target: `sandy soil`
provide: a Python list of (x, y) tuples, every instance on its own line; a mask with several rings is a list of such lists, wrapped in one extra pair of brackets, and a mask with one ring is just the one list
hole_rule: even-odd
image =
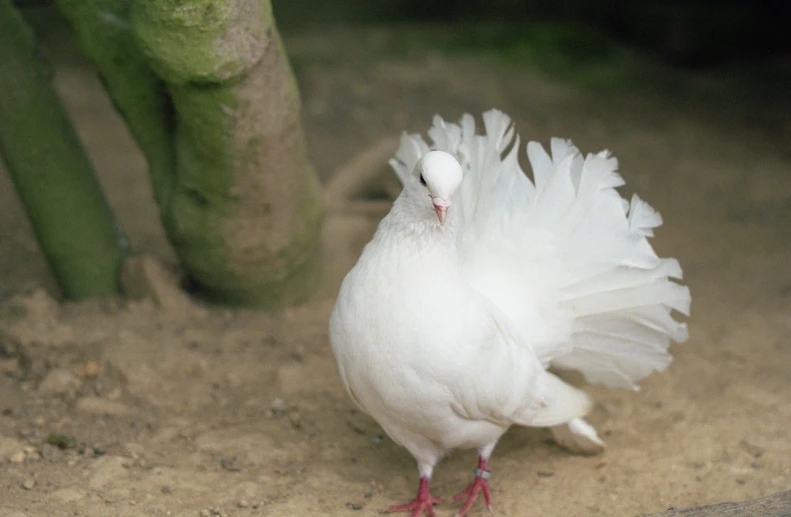
[[(690, 342), (673, 348), (676, 359), (667, 372), (650, 377), (636, 393), (589, 387), (598, 404), (590, 419), (609, 445), (599, 457), (572, 456), (551, 443), (543, 429), (512, 429), (501, 442), (493, 457), (494, 516), (627, 516), (720, 501), (751, 498), (791, 489), (791, 158), (791, 119), (778, 111), (788, 107), (756, 105), (747, 96), (719, 106), (664, 94), (588, 92), (481, 61), (419, 56), (409, 60), (307, 62), (298, 68), (312, 158), (324, 182), (366, 150), (385, 178), (388, 140), (404, 130), (423, 131), (435, 112), (454, 120), (463, 112), (499, 107), (514, 117), (522, 137), (547, 141), (551, 135), (570, 137), (586, 152), (606, 147), (618, 154), (629, 191), (636, 190), (664, 214), (665, 223), (654, 242), (661, 255), (679, 257), (693, 294)], [(333, 209), (328, 215), (325, 233), (328, 275), (319, 300), (274, 314), (214, 307), (187, 299), (165, 283), (163, 303), (114, 299), (62, 304), (6, 175), (0, 174), (0, 516), (237, 516), (372, 515), (412, 497), (418, 477), (411, 457), (386, 437), (374, 421), (354, 409), (337, 378), (328, 345), (326, 323), (338, 282), (374, 229), (378, 216)], [(156, 217), (143, 161), (87, 66), (65, 59), (55, 78), (97, 167), (109, 197), (135, 249), (169, 265), (175, 262)], [(448, 497), (467, 485), (475, 462), (473, 451), (448, 457), (436, 470), (435, 493)], [(451, 516), (455, 505), (438, 506), (437, 516)], [(376, 179), (368, 194), (388, 190)], [(471, 515), (487, 515), (480, 503)]]

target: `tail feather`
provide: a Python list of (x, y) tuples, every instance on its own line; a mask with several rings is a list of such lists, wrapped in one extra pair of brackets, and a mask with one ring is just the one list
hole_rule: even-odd
[[(574, 156), (568, 156), (561, 161), (558, 166), (546, 180), (542, 186), (537, 188), (536, 194), (531, 209), (530, 223), (535, 226), (545, 228), (552, 228), (560, 223), (561, 219), (565, 217), (574, 206), (574, 201), (576, 194), (571, 178), (571, 171), (576, 160)], [(543, 202), (546, 198), (551, 202)]]
[(602, 291), (562, 303), (563, 307), (569, 308), (577, 318), (595, 315), (601, 315), (647, 305), (655, 305), (660, 304), (688, 315), (690, 302), (689, 291), (687, 287), (669, 281), (661, 281), (653, 283), (615, 290)]
[(528, 143), (526, 148), (529, 161), (532, 164), (533, 176), (536, 188), (542, 188), (552, 171), (552, 159), (538, 142), (532, 141)]
[(557, 444), (572, 452), (588, 455), (601, 453), (606, 447), (604, 443), (598, 436), (595, 429), (584, 420), (580, 418), (576, 418), (563, 425), (551, 427), (551, 430), (553, 438)]
[(428, 132), (428, 136), (432, 141), (435, 148), (452, 150), (454, 155), (460, 143), (462, 136), (461, 128), (455, 124), (448, 124), (440, 117), (435, 115), (433, 119), (433, 126)]
[[(681, 342), (688, 338), (686, 325), (673, 319), (673, 311), (689, 315), (690, 296), (688, 288), (671, 280), (683, 277), (677, 260), (659, 258), (648, 240), (663, 220), (657, 211), (636, 195), (628, 202), (615, 190), (624, 184), (616, 158), (606, 151), (583, 156), (570, 140), (551, 138), (549, 153), (537, 142), (527, 143), (526, 150), (532, 169), (532, 182), (518, 163), (519, 138), (510, 117), (494, 109), (483, 114), (484, 135), (477, 135), (474, 117), (465, 113), (458, 125), (436, 117), (428, 134), (432, 147), (455, 154), (464, 169), (464, 180), (454, 201), (459, 255), (471, 285), (494, 302), (521, 332), (520, 337), (546, 364), (579, 370), (591, 382), (631, 388), (651, 371), (664, 369), (672, 359), (667, 350), (671, 340)], [(419, 135), (404, 135), (391, 165), (403, 181), (429, 146)]]
[(416, 164), (420, 157), (427, 153), (430, 149), (423, 139), (420, 134), (412, 134), (402, 133), (399, 146), (394, 157), (389, 160), (389, 164), (398, 177), (402, 184), (406, 183), (409, 176), (413, 171)]
[(653, 236), (653, 229), (662, 225), (662, 219), (660, 214), (644, 201), (634, 194), (631, 201), (628, 217), (629, 230), (630, 234), (636, 234), (644, 237)]
[(542, 385), (540, 389), (544, 395), (544, 406), (537, 410), (531, 408), (528, 415), (517, 421), (518, 424), (539, 427), (549, 427), (559, 425), (584, 416), (589, 412), (592, 406), (592, 402), (586, 393), (568, 384), (553, 374), (546, 372), (542, 380)]
[(666, 278), (682, 279), (681, 267), (676, 259), (661, 259), (657, 267), (649, 270), (633, 268), (612, 269), (603, 274), (586, 278), (577, 282), (564, 287), (563, 292), (570, 298), (576, 298), (591, 294), (620, 289), (634, 287)]

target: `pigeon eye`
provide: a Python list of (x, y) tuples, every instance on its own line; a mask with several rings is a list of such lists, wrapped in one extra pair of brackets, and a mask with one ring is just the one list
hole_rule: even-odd
[(427, 184), (425, 179), (423, 175), (421, 173), (419, 180), (421, 185), (426, 186)]

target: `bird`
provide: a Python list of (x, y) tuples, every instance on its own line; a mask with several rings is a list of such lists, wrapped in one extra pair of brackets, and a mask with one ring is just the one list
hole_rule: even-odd
[(677, 315), (689, 316), (691, 297), (677, 259), (659, 257), (648, 240), (663, 222), (658, 212), (636, 195), (626, 201), (616, 189), (624, 184), (616, 158), (607, 150), (583, 156), (569, 139), (551, 138), (549, 152), (533, 140), (526, 145), (532, 180), (519, 164), (520, 140), (510, 116), (494, 108), (482, 114), (483, 132), (477, 133), (475, 117), (465, 113), (457, 124), (434, 115), (427, 142), (421, 135), (404, 133), (390, 165), (404, 187), (342, 283), (329, 320), (330, 343), (341, 380), (354, 404), (377, 421), (390, 438), (415, 457), (420, 478), (415, 500), (390, 507), (388, 511), (434, 516), (434, 506), (442, 501), (430, 492), (430, 480), (437, 463), (454, 449), (477, 449), (478, 461), (471, 484), (453, 500), (464, 501), (456, 516), (466, 515), (480, 493), (491, 510), (490, 459), (498, 440), (512, 426), (549, 427), (557, 443), (581, 452), (599, 452), (605, 445), (585, 418), (593, 404), (587, 393), (560, 378), (561, 370), (577, 370), (589, 383), (636, 390), (640, 379), (671, 364), (670, 341), (683, 342), (688, 338), (687, 323)]

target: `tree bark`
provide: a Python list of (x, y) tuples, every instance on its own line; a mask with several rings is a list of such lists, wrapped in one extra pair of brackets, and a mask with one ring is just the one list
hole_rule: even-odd
[(640, 517), (788, 517), (791, 513), (791, 490), (774, 494), (763, 498), (740, 502), (729, 502), (680, 510), (672, 508), (661, 514), (644, 515)]
[(186, 271), (207, 292), (219, 301), (249, 305), (276, 306), (300, 301), (316, 288), (318, 272), (318, 247), (323, 211), (319, 185), (308, 161), (301, 125), (298, 91), (273, 19), (269, 0), (140, 0), (130, 3), (124, 0), (57, 0), (103, 77), (110, 93), (149, 161), (153, 186), (165, 229)]
[(128, 245), (105, 199), (89, 159), (51, 82), (52, 72), (39, 54), (33, 33), (8, 0), (0, 0), (0, 152), (32, 224), (41, 248), (51, 267), (64, 295), (70, 299), (115, 294), (119, 289), (118, 275), (121, 263), (128, 253)]

